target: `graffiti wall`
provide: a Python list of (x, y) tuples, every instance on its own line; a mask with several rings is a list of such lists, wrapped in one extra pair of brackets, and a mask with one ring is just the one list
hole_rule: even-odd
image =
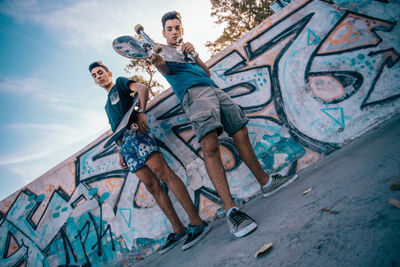
[[(293, 174), (315, 162), (386, 120), (400, 111), (400, 39), (399, 17), (400, 2), (392, 0), (321, 0), (317, 1), (294, 1), (207, 62), (215, 82), (242, 106), (250, 120), (248, 127), (251, 143), (262, 166), (269, 173), (277, 171)], [(110, 130), (85, 148), (22, 189), (0, 202), (0, 266), (79, 266), (123, 265), (128, 261), (132, 263), (154, 252), (162, 245), (172, 228), (152, 197), (134, 174), (120, 168), (115, 146), (104, 147), (105, 143), (110, 134)], [(220, 200), (206, 173), (199, 145), (189, 124), (172, 92), (168, 90), (151, 102), (147, 113), (150, 127), (168, 163), (187, 186), (196, 207), (203, 219), (210, 220), (223, 213)], [(260, 193), (258, 183), (241, 160), (231, 138), (224, 134), (220, 138), (221, 156), (233, 196), (239, 205)], [(189, 220), (173, 195), (169, 193), (180, 217), (186, 225)]]

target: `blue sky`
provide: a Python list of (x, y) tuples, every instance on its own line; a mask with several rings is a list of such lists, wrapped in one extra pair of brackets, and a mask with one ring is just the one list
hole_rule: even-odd
[[(112, 48), (112, 40), (119, 36), (133, 34), (134, 26), (140, 23), (155, 41), (164, 42), (161, 32), (160, 18), (165, 13), (172, 10), (181, 12), (185, 32), (184, 39), (193, 43), (204, 61), (211, 56), (204, 46), (204, 42), (215, 40), (222, 31), (222, 26), (213, 23), (214, 19), (210, 17), (210, 2), (206, 0), (145, 0), (120, 0), (116, 1), (96, 0), (75, 0), (63, 1), (41, 0), (1, 0), (0, 5), (0, 89), (0, 177), (2, 185), (0, 189), (0, 200), (24, 186), (81, 149), (110, 128), (104, 110), (106, 95), (104, 90), (94, 84), (86, 67), (92, 62), (100, 59), (109, 66), (115, 76), (129, 76), (124, 69), (129, 60), (118, 55)], [(159, 75), (157, 79), (168, 88), (168, 83)]]

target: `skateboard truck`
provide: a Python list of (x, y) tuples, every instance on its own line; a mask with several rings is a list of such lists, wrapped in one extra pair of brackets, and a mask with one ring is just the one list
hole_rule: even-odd
[[(195, 57), (195, 55), (193, 51), (191, 53), (187, 54), (184, 55), (186, 56), (195, 62), (196, 62)], [(179, 38), (177, 41), (179, 45), (183, 45), (184, 44), (183, 39), (184, 38), (180, 37)]]
[[(139, 127), (137, 123), (133, 122), (132, 122), (129, 127), (130, 130), (135, 131), (139, 129)], [(137, 112), (139, 108), (136, 104), (134, 107), (134, 111)]]
[(137, 34), (141, 35), (152, 48), (155, 54), (157, 54), (161, 53), (162, 49), (162, 46), (158, 44), (155, 44), (150, 38), (144, 31), (143, 25), (137, 24), (134, 29)]
[(138, 130), (139, 127), (138, 126), (136, 123), (132, 123), (130, 126), (130, 128), (133, 132), (134, 131)]

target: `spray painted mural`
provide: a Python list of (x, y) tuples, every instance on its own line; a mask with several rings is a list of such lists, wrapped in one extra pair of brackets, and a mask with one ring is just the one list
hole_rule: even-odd
[[(241, 39), (207, 62), (215, 82), (242, 106), (250, 120), (248, 126), (251, 142), (262, 166), (268, 173), (275, 171), (294, 173), (306, 167), (399, 112), (400, 108), (399, 27), (400, 2), (387, 0), (350, 1), (346, 0), (295, 1), (245, 35)], [(0, 203), (0, 266), (79, 266), (123, 265), (134, 262), (154, 252), (165, 242), (165, 238), (172, 228), (152, 197), (135, 175), (120, 168), (115, 146), (104, 147), (105, 140), (110, 136), (108, 131), (84, 149)], [(170, 90), (153, 100), (147, 113), (150, 127), (168, 163), (188, 187), (196, 207), (203, 219), (210, 220), (223, 213), (220, 200), (206, 174), (199, 147), (192, 130), (175, 97)], [(220, 137), (222, 158), (232, 193), (237, 203), (241, 204), (259, 193), (258, 184), (238, 155), (232, 140), (225, 134)], [(188, 219), (172, 194), (170, 195), (175, 207), (187, 225)]]

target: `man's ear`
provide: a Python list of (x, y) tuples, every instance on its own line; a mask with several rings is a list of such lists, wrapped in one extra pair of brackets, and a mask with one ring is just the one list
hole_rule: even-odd
[(184, 28), (182, 26), (181, 30), (182, 34), (181, 34), (183, 37), (184, 33)]
[(112, 77), (112, 72), (110, 71), (109, 70), (108, 75), (111, 79)]
[(165, 39), (166, 37), (166, 35), (164, 30), (162, 30), (162, 34)]

